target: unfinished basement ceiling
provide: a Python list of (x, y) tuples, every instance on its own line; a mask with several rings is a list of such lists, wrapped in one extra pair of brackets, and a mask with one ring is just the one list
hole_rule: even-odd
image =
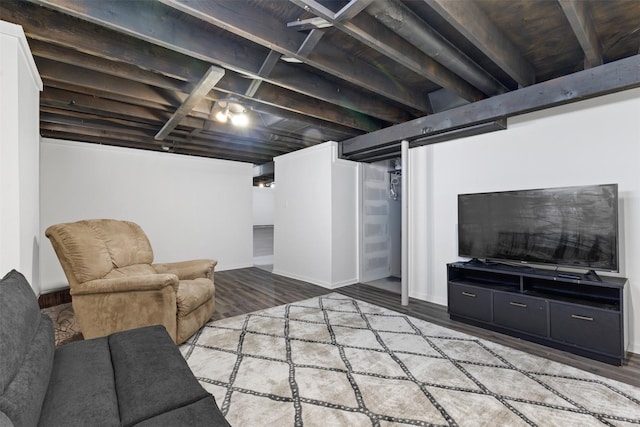
[[(41, 135), (46, 137), (263, 164), (277, 156), (329, 140), (347, 141), (396, 125), (555, 79), (640, 54), (640, 1), (636, 0), (323, 0), (163, 0), (159, 1), (85, 0), (1, 0), (0, 19), (23, 26), (45, 87), (41, 95)], [(247, 110), (251, 123), (244, 129), (215, 120), (216, 101), (228, 102), (230, 97)]]

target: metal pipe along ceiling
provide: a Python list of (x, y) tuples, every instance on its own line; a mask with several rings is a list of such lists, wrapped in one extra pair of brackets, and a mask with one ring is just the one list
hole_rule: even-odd
[(480, 90), (487, 95), (493, 95), (506, 92), (506, 88), (487, 73), (479, 66), (447, 41), (438, 33), (426, 24), (423, 20), (402, 4), (395, 0), (376, 0), (365, 11), (371, 15), (393, 31), (415, 46), (423, 52)]

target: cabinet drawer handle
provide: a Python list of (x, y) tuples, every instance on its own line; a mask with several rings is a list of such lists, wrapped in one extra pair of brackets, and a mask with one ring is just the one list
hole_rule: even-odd
[(572, 314), (571, 317), (576, 319), (588, 321), (592, 321), (594, 320), (593, 317), (582, 316), (580, 315)]
[(472, 293), (466, 292), (463, 291), (462, 293), (461, 291), (462, 295), (469, 297), (476, 297), (476, 294)]
[(510, 302), (510, 305), (518, 307), (526, 308), (527, 306), (527, 304), (520, 303), (516, 302)]

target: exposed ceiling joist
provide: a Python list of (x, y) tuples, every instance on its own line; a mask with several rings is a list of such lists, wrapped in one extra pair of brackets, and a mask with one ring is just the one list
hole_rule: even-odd
[(433, 59), (487, 95), (493, 95), (505, 92), (506, 88), (498, 81), (474, 62), (398, 0), (376, 0), (366, 11), (420, 50), (429, 57)]
[(374, 0), (350, 0), (343, 8), (336, 12), (333, 18), (333, 22), (338, 22), (351, 20), (358, 14), (371, 4)]
[(324, 29), (312, 29), (309, 33), (296, 53), (300, 57), (308, 57), (320, 41), (325, 33)]
[(514, 45), (474, 2), (466, 1), (424, 0), (427, 4), (443, 17), (451, 25), (500, 67), (521, 87), (528, 86), (535, 83), (535, 73), (533, 68)]
[(402, 140), (412, 140), (432, 134), (437, 134), (499, 119), (594, 97), (623, 90), (640, 87), (640, 54), (552, 80), (551, 80), (443, 112), (427, 116), (364, 135), (352, 138), (342, 142), (341, 147), (342, 156), (348, 158), (355, 154), (378, 149)]
[(262, 83), (262, 78), (269, 76), (280, 58), (281, 54), (271, 49), (268, 54), (260, 68), (258, 72), (258, 78), (253, 80), (248, 88), (245, 92), (245, 96), (249, 97), (253, 97), (256, 93), (259, 87)]
[(200, 101), (202, 101), (224, 75), (224, 69), (212, 65), (207, 72), (198, 83), (193, 90), (171, 117), (154, 137), (157, 140), (164, 140), (175, 128)]
[(585, 68), (601, 65), (603, 62), (601, 45), (596, 32), (586, 3), (578, 0), (558, 0), (560, 5), (570, 24), (585, 54)]

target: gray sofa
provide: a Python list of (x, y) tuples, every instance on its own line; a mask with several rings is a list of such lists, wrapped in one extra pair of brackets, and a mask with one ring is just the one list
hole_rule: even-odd
[(40, 312), (37, 301), (32, 289), (22, 274), (13, 269), (0, 282), (0, 426), (229, 426), (217, 406), (213, 397), (199, 384), (176, 346), (163, 326), (151, 326), (119, 332), (100, 338), (71, 343), (55, 349), (53, 325), (50, 318)]

